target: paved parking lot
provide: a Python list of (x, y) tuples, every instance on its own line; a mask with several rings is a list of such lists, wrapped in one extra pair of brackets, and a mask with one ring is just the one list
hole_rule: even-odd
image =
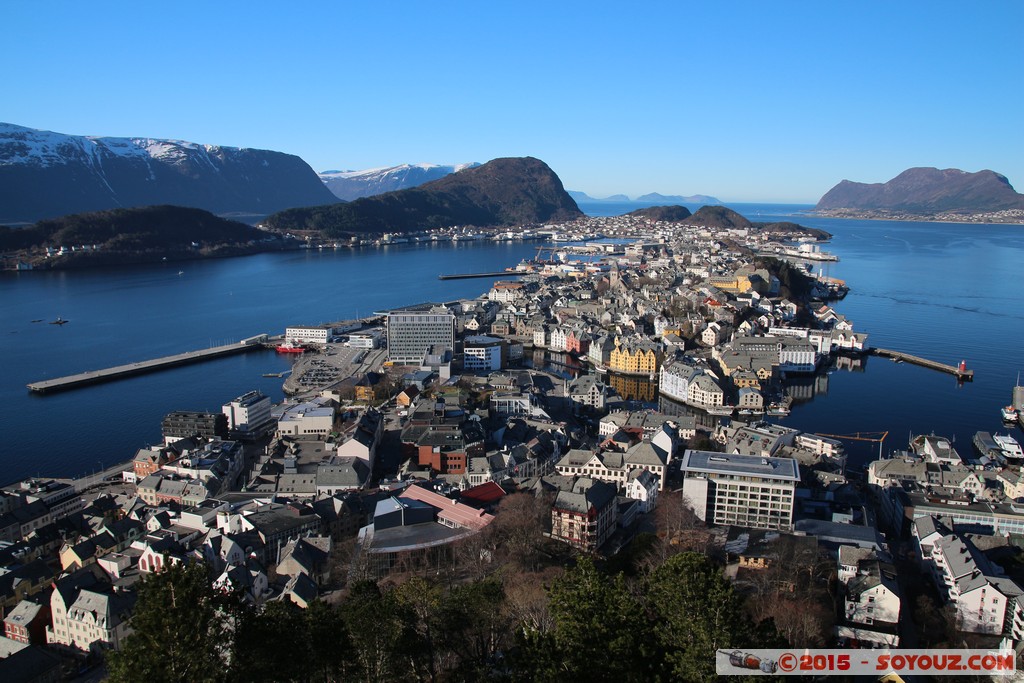
[(386, 349), (357, 349), (337, 344), (328, 344), (323, 352), (307, 352), (296, 362), (290, 375), (284, 382), (284, 391), (289, 394), (313, 394), (349, 377), (362, 375), (367, 372), (380, 370), (386, 358)]

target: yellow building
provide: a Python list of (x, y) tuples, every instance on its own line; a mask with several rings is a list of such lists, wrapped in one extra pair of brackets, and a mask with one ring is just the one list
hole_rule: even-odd
[(655, 343), (645, 339), (638, 340), (630, 339), (624, 341), (616, 336), (609, 360), (609, 370), (617, 372), (649, 375), (658, 373), (661, 359), (661, 350)]

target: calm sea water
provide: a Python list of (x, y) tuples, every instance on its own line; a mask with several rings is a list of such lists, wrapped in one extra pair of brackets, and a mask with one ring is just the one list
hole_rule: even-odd
[[(287, 369), (292, 359), (259, 352), (48, 396), (29, 394), (26, 383), (233, 341), (263, 332), (281, 333), (287, 325), (346, 319), (405, 304), (477, 296), (491, 284), (487, 279), (438, 281), (439, 273), (500, 270), (536, 253), (536, 243), (482, 243), (275, 254), (229, 259), (91, 271), (0, 273), (0, 402), (0, 482), (32, 475), (72, 476), (130, 458), (137, 448), (160, 440), (160, 417), (173, 410), (217, 410), (224, 401), (257, 388), (279, 401), (281, 380), (261, 375)], [(951, 376), (882, 359), (868, 358), (865, 373), (835, 372), (828, 377), (827, 392), (799, 405), (782, 423), (803, 429), (838, 434), (889, 430), (886, 450), (905, 445), (909, 432), (954, 435), (959, 446), (968, 450), (974, 430), (1001, 430), (998, 409), (1007, 402), (1018, 371), (1024, 369), (1019, 350), (1024, 334), (1024, 307), (1017, 297), (1024, 246), (1024, 227), (859, 221), (800, 217), (799, 222), (834, 233), (831, 249), (843, 260), (825, 267), (830, 275), (847, 280), (853, 291), (837, 308), (870, 335), (872, 345), (902, 350), (949, 363), (965, 360), (976, 372), (976, 381), (959, 387)], [(753, 220), (789, 219), (811, 207), (786, 205), (733, 205)], [(582, 205), (591, 214), (615, 215), (639, 206)], [(46, 324), (59, 316), (71, 321), (63, 326)]]

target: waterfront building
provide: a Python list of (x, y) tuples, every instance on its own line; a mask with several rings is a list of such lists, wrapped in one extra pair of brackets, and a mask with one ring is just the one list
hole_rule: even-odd
[(230, 433), (235, 433), (244, 438), (256, 437), (267, 428), (273, 425), (274, 421), (271, 412), (271, 399), (255, 389), (222, 406), (222, 411), (227, 419), (227, 425)]
[(472, 335), (465, 337), (463, 346), (464, 354), (463, 367), (467, 372), (482, 373), (487, 373), (499, 370), (506, 364), (507, 343), (500, 338), (482, 335)]
[(567, 392), (573, 405), (574, 411), (578, 413), (584, 410), (604, 411), (607, 398), (607, 387), (592, 375), (581, 375), (569, 384)]
[(610, 370), (617, 372), (655, 376), (659, 369), (662, 356), (661, 348), (657, 343), (645, 338), (637, 337), (624, 339), (616, 337), (609, 359), (608, 366)]
[(449, 349), (454, 348), (455, 316), (448, 308), (440, 306), (425, 309), (413, 309), (390, 311), (387, 316), (388, 361), (403, 365), (420, 363), (428, 349), (438, 344)]
[(720, 453), (687, 449), (679, 467), (684, 476), (683, 491), (699, 519), (714, 524), (785, 530), (792, 529), (795, 490), (800, 478), (796, 460), (789, 458), (760, 457)]
[(308, 343), (315, 344), (326, 345), (333, 336), (333, 327), (325, 325), (317, 326), (303, 326), (287, 327), (285, 333), (285, 341), (297, 344), (304, 344)]
[(349, 345), (351, 348), (366, 349), (375, 349), (379, 347), (382, 334), (380, 330), (370, 330), (363, 332), (353, 333), (349, 335)]

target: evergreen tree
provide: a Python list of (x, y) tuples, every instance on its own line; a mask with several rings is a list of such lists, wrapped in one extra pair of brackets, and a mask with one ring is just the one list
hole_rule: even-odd
[(213, 590), (205, 565), (168, 563), (160, 571), (147, 576), (138, 585), (138, 599), (131, 623), (133, 631), (125, 640), (120, 651), (108, 654), (110, 680), (114, 683), (134, 683), (140, 681), (155, 683), (188, 681), (193, 682), (217, 682), (227, 679), (225, 656), (230, 649), (233, 615), (231, 601)]

